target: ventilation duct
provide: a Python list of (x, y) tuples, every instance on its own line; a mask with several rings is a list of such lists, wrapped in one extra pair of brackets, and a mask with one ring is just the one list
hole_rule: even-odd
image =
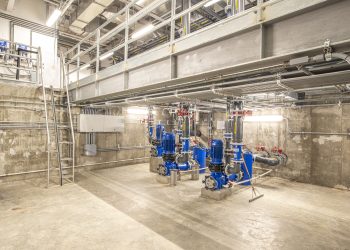
[(84, 28), (93, 20), (99, 15), (112, 3), (113, 3), (113, 0), (90, 0), (81, 5), (72, 16), (72, 20), (69, 29), (74, 32), (78, 34), (82, 34), (84, 32)]

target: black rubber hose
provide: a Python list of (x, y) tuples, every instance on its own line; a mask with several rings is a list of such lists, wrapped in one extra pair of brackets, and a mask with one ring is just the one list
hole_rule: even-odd
[(278, 158), (269, 158), (261, 156), (255, 156), (255, 161), (257, 162), (271, 166), (276, 166), (281, 164), (281, 160)]

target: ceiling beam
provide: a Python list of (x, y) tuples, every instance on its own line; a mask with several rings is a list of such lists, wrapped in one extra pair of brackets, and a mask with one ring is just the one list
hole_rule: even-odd
[(8, 0), (8, 1), (7, 5), (6, 10), (10, 12), (13, 11), (15, 3), (15, 0)]

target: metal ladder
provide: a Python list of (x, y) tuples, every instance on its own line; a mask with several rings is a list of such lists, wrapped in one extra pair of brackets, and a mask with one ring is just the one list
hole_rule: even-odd
[[(59, 175), (59, 183), (62, 187), (64, 181), (70, 182), (74, 182), (74, 170), (73, 149), (73, 145), (74, 145), (70, 126), (64, 123), (60, 122), (62, 118), (65, 114), (69, 116), (69, 112), (61, 109), (60, 111), (64, 111), (64, 113), (57, 118), (57, 111), (56, 107), (57, 105), (56, 101), (56, 97), (61, 98), (67, 97), (60, 90), (60, 94), (56, 94), (53, 88), (51, 86), (51, 105), (53, 120), (56, 150), (57, 157), (58, 167), (57, 167)], [(64, 133), (67, 136), (64, 139)], [(61, 104), (61, 101), (58, 102)]]
[(66, 70), (64, 63), (64, 56), (62, 52), (61, 51), (60, 58), (61, 59), (62, 81), (63, 91), (65, 91), (67, 112), (66, 112), (68, 120), (68, 131), (67, 129), (69, 141), (60, 141), (59, 144), (64, 145), (68, 145), (70, 148), (68, 157), (64, 158), (63, 161), (67, 161), (71, 163), (71, 180), (74, 184), (75, 180), (75, 139), (74, 126), (72, 113), (70, 99), (70, 95), (68, 85)]
[[(42, 75), (42, 62), (41, 51), (39, 47), (38, 58), (38, 72), (39, 82), (41, 85), (43, 94), (47, 137), (47, 187), (50, 187), (51, 174), (51, 170), (54, 169), (58, 170), (58, 182), (61, 187), (64, 183), (64, 180), (74, 183), (75, 179), (75, 139), (73, 121), (69, 96), (68, 87), (64, 84), (65, 88), (57, 92), (61, 93), (57, 95), (52, 87), (50, 88), (45, 87)], [(66, 97), (67, 102), (65, 103), (66, 109), (64, 111), (67, 116), (68, 124), (59, 122), (63, 116), (57, 117), (57, 113), (56, 107), (57, 105), (55, 97), (63, 98)], [(51, 112), (52, 120), (50, 117), (50, 113), (48, 107), (48, 98), (47, 90), (51, 90)], [(57, 167), (52, 167), (52, 154), (57, 154)], [(55, 138), (55, 147), (54, 150), (51, 138), (52, 134)], [(62, 139), (65, 132), (66, 138)], [(53, 126), (49, 123), (51, 119)], [(51, 131), (53, 128), (53, 134)], [(63, 111), (61, 108), (60, 111)]]

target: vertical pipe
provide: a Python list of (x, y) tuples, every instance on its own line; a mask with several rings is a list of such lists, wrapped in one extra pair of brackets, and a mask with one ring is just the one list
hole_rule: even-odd
[(96, 73), (100, 72), (99, 71), (100, 63), (100, 29), (97, 29), (96, 38), (96, 45), (97, 43), (96, 48)]
[[(183, 21), (183, 32), (182, 36), (184, 36), (188, 34), (190, 34), (191, 30), (190, 32), (191, 16), (191, 12), (187, 13), (189, 14), (184, 15), (182, 19)], [(182, 9), (183, 11), (191, 7), (191, 0), (182, 0)]]
[(170, 35), (170, 39), (171, 45), (175, 39), (175, 20), (172, 18), (175, 16), (176, 12), (176, 0), (172, 0), (171, 3), (171, 24)]
[(242, 161), (244, 161), (243, 157), (243, 143), (242, 145), (243, 139), (243, 117), (242, 119), (243, 111), (243, 102), (241, 101), (234, 101), (233, 104), (233, 109), (234, 107), (233, 114), (234, 127), (233, 134), (233, 161), (234, 171), (237, 175), (241, 170)]
[(227, 0), (226, 5), (226, 13), (227, 17), (229, 17), (233, 15), (234, 13), (234, 0)]
[(151, 106), (149, 106), (148, 111), (148, 137), (149, 143), (152, 143), (152, 140), (154, 131), (153, 131), (154, 129), (153, 124), (154, 120), (153, 113), (153, 107)]
[(190, 134), (190, 124), (189, 109), (189, 105), (185, 104), (187, 105), (183, 105), (183, 128), (182, 147), (182, 152), (184, 155), (184, 161), (187, 162), (189, 161), (189, 150), (190, 144), (189, 146)]
[[(80, 66), (80, 44), (78, 44), (77, 53), (78, 51), (77, 64), (77, 68), (81, 67)], [(79, 87), (80, 74), (80, 70), (78, 70), (77, 73), (77, 84)]]
[(225, 140), (225, 166), (230, 165), (231, 161), (231, 143), (233, 136), (233, 132), (232, 134), (233, 128), (233, 122), (232, 113), (231, 109), (232, 97), (228, 97), (227, 100), (226, 116), (225, 127), (225, 136), (224, 134)]
[(20, 55), (20, 49), (18, 46), (17, 53), (18, 54), (17, 61), (17, 65), (16, 76), (16, 80), (19, 80), (20, 75), (20, 71), (19, 67), (20, 69), (20, 64), (21, 58), (19, 57)]
[(211, 143), (213, 138), (213, 111), (211, 111), (208, 115), (208, 146), (211, 147)]
[(130, 13), (130, 9), (129, 6), (126, 10), (125, 15), (125, 24), (126, 22), (125, 31), (124, 48), (124, 62), (126, 62), (128, 58), (128, 48), (129, 32), (129, 23)]
[(177, 171), (173, 169), (171, 170), (170, 171), (170, 185), (172, 186), (176, 186), (177, 176)]

